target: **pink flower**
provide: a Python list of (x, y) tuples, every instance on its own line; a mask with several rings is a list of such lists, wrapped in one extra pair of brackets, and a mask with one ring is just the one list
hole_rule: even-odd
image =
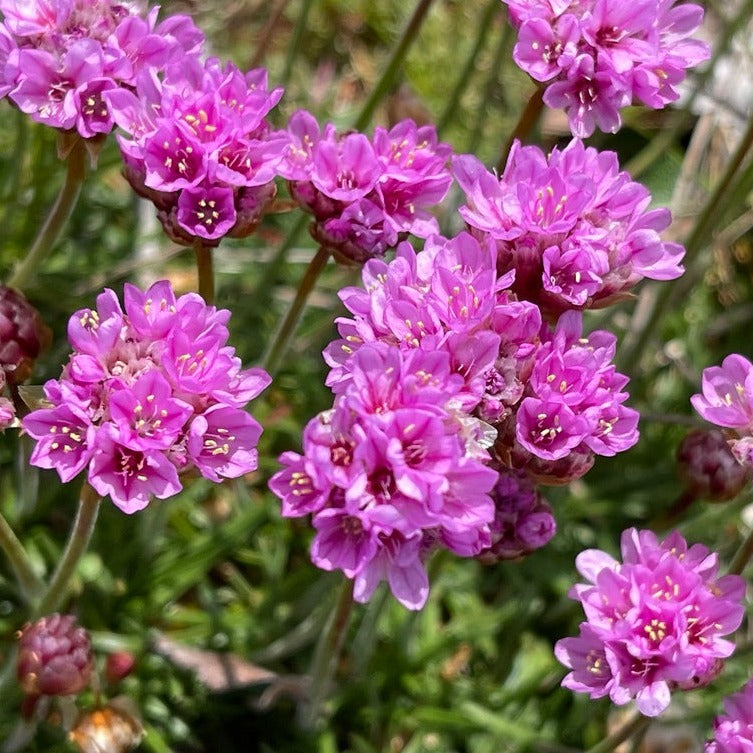
[(488, 172), (476, 158), (469, 155), (454, 158), (453, 168), (468, 202), (459, 210), (475, 237), (494, 239), (498, 248), (500, 271), (516, 270), (512, 290), (520, 297), (534, 302), (546, 312), (557, 315), (569, 309), (603, 307), (624, 297), (642, 278), (673, 279), (683, 274), (680, 263), (684, 250), (676, 244), (663, 242), (658, 234), (668, 226), (671, 218), (666, 210), (646, 210), (651, 198), (646, 188), (620, 171), (616, 153), (599, 152), (574, 139), (564, 150), (554, 149), (548, 157), (536, 146), (524, 147), (515, 142), (500, 179)]
[(282, 88), (268, 90), (266, 70), (259, 69), (243, 73), (230, 63), (223, 64), (213, 57), (201, 62), (196, 57), (168, 62), (163, 79), (148, 75), (139, 75), (135, 92), (119, 91), (107, 97), (117, 122), (130, 136), (120, 139), (121, 150), (127, 166), (126, 175), (135, 191), (153, 201), (158, 208), (158, 216), (169, 236), (178, 243), (190, 246), (197, 237), (210, 245), (217, 245), (224, 236), (240, 237), (253, 231), (275, 193), (274, 178), (285, 147), (285, 138), (271, 132), (266, 117), (282, 97)]
[(750, 680), (741, 690), (725, 699), (724, 704), (725, 714), (717, 717), (714, 722), (714, 739), (706, 743), (705, 753), (749, 753), (753, 748), (753, 680)]
[(157, 25), (157, 8), (143, 18), (133, 3), (120, 3), (113, 0), (69, 0), (65, 2), (2, 0), (0, 7), (4, 15), (4, 22), (0, 27), (0, 96), (8, 94), (18, 107), (39, 122), (60, 129), (76, 129), (84, 139), (111, 132), (116, 120), (108, 97), (117, 91), (132, 92), (140, 72), (149, 68), (160, 72), (170, 60), (196, 55), (203, 44), (204, 36), (187, 16), (175, 16)]
[(258, 462), (256, 447), (262, 427), (241, 408), (269, 385), (270, 377), (261, 369), (243, 370), (231, 347), (227, 345), (229, 312), (207, 306), (196, 293), (176, 298), (168, 281), (160, 281), (143, 292), (131, 285), (126, 286), (124, 311), (113, 291), (107, 290), (98, 296), (96, 309), (76, 312), (69, 321), (69, 338), (75, 350), (59, 379), (48, 382), (44, 388), (51, 407), (33, 411), (23, 420), (23, 428), (38, 441), (30, 460), (36, 466), (56, 469), (62, 480), (67, 482), (87, 467), (89, 484), (128, 513), (144, 508), (153, 496), (162, 499), (178, 494), (182, 487), (178, 474), (194, 468), (205, 477), (216, 482), (255, 470)]
[(720, 671), (721, 661), (733, 653), (734, 645), (723, 637), (739, 628), (744, 612), (741, 604), (745, 586), (743, 579), (735, 575), (718, 577), (717, 557), (701, 545), (688, 546), (676, 531), (661, 543), (652, 532), (629, 529), (622, 536), (622, 564), (600, 550), (587, 550), (577, 557), (576, 566), (589, 583), (573, 586), (571, 596), (582, 603), (586, 616), (579, 637), (560, 640), (555, 647), (557, 658), (572, 670), (563, 681), (564, 686), (597, 698), (608, 694), (615, 704), (622, 705), (635, 698), (639, 711), (647, 716), (656, 716), (667, 708), (672, 689), (697, 687), (710, 681)]
[(580, 138), (589, 137), (597, 127), (604, 131), (617, 131), (621, 125), (619, 110), (637, 100), (653, 108), (661, 108), (680, 97), (677, 87), (684, 79), (686, 70), (709, 58), (709, 48), (705, 43), (689, 38), (701, 24), (704, 10), (698, 5), (687, 3), (676, 6), (676, 0), (639, 0), (627, 4), (619, 0), (503, 0), (508, 6), (512, 22), (518, 28), (518, 40), (513, 52), (514, 61), (537, 81), (550, 82), (544, 92), (544, 102), (551, 107), (563, 107), (567, 110), (572, 134)]
[(373, 257), (381, 255), (409, 233), (425, 238), (439, 230), (436, 221), (427, 209), (443, 200), (452, 181), (446, 165), (452, 150), (448, 145), (438, 142), (435, 129), (429, 126), (419, 127), (411, 120), (402, 121), (388, 131), (377, 127), (372, 142), (361, 133), (337, 134), (331, 123), (320, 129), (314, 118), (304, 110), (291, 116), (285, 136), (287, 143), (278, 173), (290, 181), (291, 196), (305, 209), (314, 215), (315, 221), (311, 233), (317, 241), (343, 259), (361, 263)]
[(279, 459), (286, 467), (271, 479), (270, 488), (282, 499), (284, 516), (300, 516), (311, 512), (317, 533), (312, 544), (312, 561), (323, 569), (340, 569), (355, 581), (355, 599), (366, 601), (380, 580), (387, 580), (394, 594), (407, 608), (420, 609), (428, 594), (428, 583), (421, 558), (426, 553), (421, 544), (425, 536), (462, 556), (473, 556), (490, 543), (489, 526), (495, 510), (488, 495), (497, 474), (483, 466), (479, 450), (467, 439), (464, 425), (455, 418), (451, 404), (463, 382), (450, 374), (447, 353), (403, 352), (385, 343), (370, 343), (359, 349), (353, 359), (350, 381), (342, 386), (333, 409), (311, 420), (304, 433), (303, 455), (287, 452)]

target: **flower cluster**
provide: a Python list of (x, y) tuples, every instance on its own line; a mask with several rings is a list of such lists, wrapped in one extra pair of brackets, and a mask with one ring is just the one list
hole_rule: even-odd
[(199, 53), (205, 38), (188, 16), (174, 15), (157, 24), (158, 7), (143, 16), (136, 3), (111, 0), (26, 0), (0, 0), (4, 21), (0, 26), (0, 95), (8, 95), (18, 108), (38, 122), (64, 130), (74, 129), (85, 139), (109, 133), (114, 126), (113, 112), (106, 99), (109, 94), (123, 88), (132, 89), (140, 72), (146, 68), (161, 69), (174, 59), (184, 60)]
[(572, 671), (562, 680), (565, 687), (598, 698), (608, 695), (615, 704), (622, 705), (635, 698), (639, 711), (647, 716), (656, 716), (666, 709), (670, 701), (670, 691), (675, 688), (689, 689), (709, 683), (720, 671), (723, 660), (733, 652), (734, 644), (723, 638), (739, 628), (744, 612), (742, 604), (746, 582), (737, 575), (718, 576), (718, 557), (700, 544), (689, 546), (676, 531), (660, 542), (652, 532), (629, 529), (622, 534), (622, 564), (601, 550), (586, 550), (576, 560), (577, 568), (589, 583), (574, 586), (569, 595), (581, 602), (587, 619), (581, 624), (579, 636), (558, 641), (555, 647), (556, 657)]
[(749, 753), (753, 748), (753, 680), (750, 680), (741, 690), (724, 700), (724, 706), (725, 714), (716, 718), (714, 722), (714, 738), (705, 745), (705, 753)]
[[(432, 236), (417, 254), (408, 242), (399, 244), (395, 260), (370, 259), (362, 270), (364, 288), (345, 288), (339, 295), (353, 317), (337, 319), (341, 338), (328, 346), (324, 356), (331, 368), (327, 383), (335, 393), (334, 409), (313, 420), (304, 433), (303, 454), (285, 453), (280, 460), (286, 466), (270, 485), (283, 500), (284, 516), (313, 514), (318, 534), (311, 549), (314, 562), (327, 569), (338, 567), (356, 580), (356, 598), (368, 598), (379, 575), (388, 578), (397, 597), (412, 607), (424, 602), (425, 575), (419, 559), (438, 543), (463, 556), (481, 555), (483, 559), (521, 556), (545, 544), (554, 532), (554, 519), (530, 480), (562, 483), (584, 474), (596, 454), (613, 455), (637, 441), (637, 413), (624, 407), (626, 379), (612, 365), (615, 337), (603, 331), (583, 337), (580, 312), (566, 312), (554, 328), (544, 322), (536, 304), (518, 299), (511, 289), (516, 273), (498, 274), (496, 243), (463, 233), (452, 239)], [(391, 574), (390, 563), (405, 567), (407, 541), (414, 572), (409, 596), (402, 589), (408, 576)], [(485, 468), (491, 447), (499, 465)]]
[(748, 467), (753, 467), (753, 364), (744, 356), (737, 354), (730, 354), (724, 359), (721, 366), (715, 366), (704, 369), (702, 379), (702, 393), (694, 395), (691, 399), (693, 407), (704, 419), (718, 426), (733, 430), (736, 435), (729, 440), (732, 451), (738, 461)]
[(271, 382), (268, 374), (260, 369), (243, 370), (233, 348), (227, 345), (229, 311), (209, 306), (196, 293), (176, 297), (168, 281), (160, 281), (144, 292), (132, 285), (126, 285), (124, 311), (113, 291), (108, 289), (98, 296), (96, 309), (79, 310), (69, 319), (68, 336), (74, 351), (59, 380), (49, 380), (45, 385), (45, 395), (51, 406), (35, 410), (23, 419), (24, 430), (38, 441), (30, 463), (43, 468), (55, 468), (64, 483), (88, 466), (88, 481), (100, 495), (109, 495), (115, 504), (128, 514), (144, 508), (152, 497), (167, 498), (181, 491), (179, 473), (193, 468), (212, 481), (241, 476), (257, 467), (256, 445), (262, 428), (243, 408)]
[(618, 0), (503, 0), (508, 6), (511, 19), (519, 32), (513, 55), (515, 62), (535, 80), (548, 83), (543, 95), (545, 104), (552, 108), (562, 107), (567, 110), (571, 132), (582, 139), (590, 136), (596, 127), (605, 132), (616, 132), (621, 126), (620, 109), (637, 100), (654, 109), (662, 108), (679, 97), (678, 85), (684, 80), (686, 70), (709, 58), (708, 44), (690, 37), (699, 27), (703, 18), (702, 6), (689, 3), (676, 4), (676, 0), (648, 0), (627, 4)]
[(489, 494), (497, 475), (483, 464), (488, 454), (474, 441), (473, 430), (452, 405), (462, 390), (463, 380), (452, 372), (447, 352), (404, 351), (376, 341), (365, 345), (352, 357), (349, 380), (336, 399), (333, 409), (312, 419), (303, 432), (303, 455), (289, 451), (279, 458), (285, 467), (270, 481), (270, 488), (283, 500), (282, 513), (288, 518), (312, 514), (316, 534), (311, 547), (312, 561), (324, 570), (340, 569), (354, 581), (354, 599), (366, 602), (380, 581), (387, 580), (395, 597), (408, 608), (421, 609), (428, 595), (428, 582), (423, 557), (436, 546), (443, 546), (461, 556), (473, 556), (491, 544), (489, 527), (494, 518), (494, 506)]
[(280, 175), (289, 181), (291, 194), (302, 207), (314, 215), (311, 234), (324, 247), (335, 253), (339, 259), (362, 262), (374, 256), (381, 255), (409, 233), (424, 238), (439, 231), (436, 220), (426, 209), (442, 201), (453, 181), (446, 164), (452, 152), (449, 145), (438, 142), (435, 128), (431, 126), (418, 127), (412, 120), (401, 121), (390, 130), (377, 128), (371, 141), (362, 133), (337, 134), (333, 125), (327, 124), (322, 130), (309, 112), (300, 111), (291, 116), (286, 133), (287, 142), (285, 156), (278, 169)]
[(223, 64), (213, 57), (205, 61), (189, 57), (169, 66), (163, 79), (159, 79), (149, 70), (138, 78), (135, 92), (120, 90), (109, 97), (116, 121), (131, 137), (118, 139), (126, 167), (125, 174), (135, 191), (153, 201), (166, 233), (179, 244), (190, 245), (197, 239), (206, 245), (217, 245), (223, 236), (244, 237), (254, 230), (276, 189), (273, 182), (285, 143), (284, 138), (272, 136), (265, 117), (281, 98), (282, 88), (267, 90), (267, 72), (262, 68), (244, 74), (230, 63)]
[(458, 210), (475, 236), (492, 238), (498, 246), (500, 273), (515, 269), (514, 290), (519, 297), (537, 303), (543, 311), (557, 315), (565, 310), (603, 307), (621, 298), (644, 277), (659, 280), (673, 279), (683, 274), (680, 262), (685, 250), (677, 244), (661, 241), (659, 233), (669, 226), (671, 218), (668, 209), (647, 210), (651, 198), (648, 190), (620, 169), (616, 153), (586, 148), (580, 140), (573, 140), (564, 150), (554, 149), (548, 157), (537, 147), (514, 144), (502, 176), (497, 178), (470, 154), (454, 158), (453, 169), (468, 202)]
[(337, 393), (348, 380), (352, 353), (364, 342), (379, 340), (405, 351), (447, 352), (454, 372), (463, 378), (463, 388), (456, 399), (466, 413), (494, 426), (499, 434), (494, 452), (508, 466), (523, 468), (537, 481), (561, 484), (584, 474), (593, 462), (593, 454), (612, 456), (637, 442), (637, 413), (625, 407), (627, 378), (616, 372), (612, 362), (616, 338), (603, 330), (584, 336), (579, 312), (566, 312), (552, 330), (533, 303), (518, 300), (514, 293), (516, 271), (498, 276), (498, 255), (493, 241), (480, 242), (465, 232), (453, 239), (430, 238), (419, 255), (406, 243), (399, 246), (395, 261), (370, 260), (363, 269), (364, 289), (344, 289), (340, 297), (355, 318), (337, 320), (342, 338), (329, 346), (324, 355), (332, 369), (327, 382)]

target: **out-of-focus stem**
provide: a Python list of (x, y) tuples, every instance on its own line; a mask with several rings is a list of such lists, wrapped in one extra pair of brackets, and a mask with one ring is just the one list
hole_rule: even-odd
[(302, 711), (299, 718), (299, 723), (303, 729), (311, 730), (315, 728), (321, 714), (322, 706), (326, 701), (341, 653), (353, 605), (353, 583), (348, 579), (342, 587), (333, 613), (317, 644), (310, 672), (310, 686), (308, 703), (301, 707)]
[(86, 150), (82, 139), (77, 139), (68, 154), (65, 180), (54, 204), (26, 256), (17, 266), (7, 283), (11, 287), (23, 289), (37, 271), (42, 261), (54, 246), (70, 216), (77, 202), (85, 176), (85, 166)]
[(42, 583), (35, 573), (24, 547), (5, 518), (0, 513), (0, 547), (8, 558), (24, 599), (28, 604), (37, 598), (43, 587)]
[(312, 259), (299, 285), (294, 299), (273, 339), (268, 348), (262, 362), (263, 368), (272, 375), (276, 372), (283, 357), (300, 318), (306, 303), (321, 273), (327, 264), (330, 252), (321, 246)]
[(284, 70), (281, 80), (282, 86), (287, 87), (291, 76), (294, 63), (301, 46), (304, 32), (306, 28), (309, 12), (313, 4), (313, 0), (302, 0), (301, 9), (290, 42)]
[(199, 294), (203, 297), (207, 304), (213, 304), (215, 296), (215, 286), (212, 249), (207, 247), (201, 241), (196, 240), (193, 245), (197, 266), (198, 286)]
[(492, 27), (494, 15), (500, 11), (500, 3), (496, 0), (491, 0), (480, 17), (475, 43), (467, 58), (453, 90), (448, 98), (444, 109), (437, 122), (437, 131), (440, 135), (452, 119), (456, 111), (461, 98), (467, 87), (470, 78), (475, 69), (477, 61)]
[(542, 111), (544, 106), (543, 98), (544, 88), (538, 87), (532, 94), (523, 110), (515, 127), (509, 137), (502, 151), (497, 164), (497, 172), (500, 173), (504, 170), (509, 153), (515, 140), (523, 140), (528, 136), (536, 124)]
[(354, 124), (354, 129), (361, 130), (369, 123), (378, 104), (393, 84), (406, 55), (416, 38), (423, 22), (434, 0), (419, 0), (404, 30), (398, 43), (392, 52), (381, 77), (375, 86)]
[(259, 40), (253, 56), (249, 64), (249, 68), (253, 69), (261, 65), (269, 45), (273, 38), (273, 33), (289, 1), (290, 0), (277, 0), (276, 4), (271, 10), (267, 21), (259, 36)]
[(90, 485), (85, 483), (82, 489), (76, 516), (64, 551), (46, 590), (34, 610), (34, 615), (38, 617), (54, 611), (59, 608), (66, 598), (71, 579), (80, 560), (87, 548), (96, 522), (100, 501), (100, 497)]
[(586, 753), (612, 753), (619, 745), (644, 729), (650, 723), (651, 719), (637, 712), (623, 726), (588, 750)]
[(728, 573), (733, 574), (740, 575), (747, 565), (753, 555), (753, 528), (736, 553), (730, 565)]

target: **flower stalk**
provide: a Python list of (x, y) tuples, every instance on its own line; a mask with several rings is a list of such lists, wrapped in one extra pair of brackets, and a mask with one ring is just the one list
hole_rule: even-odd
[(543, 87), (538, 87), (532, 94), (522, 112), (517, 123), (504, 146), (497, 164), (497, 172), (502, 173), (505, 168), (508, 156), (515, 140), (523, 140), (531, 133), (537, 122), (544, 107), (543, 97), (544, 91)]
[(81, 558), (86, 551), (95, 525), (101, 500), (96, 491), (88, 484), (84, 484), (81, 494), (77, 512), (66, 547), (46, 590), (34, 609), (34, 615), (38, 617), (54, 611), (60, 607), (67, 595), (71, 579)]
[(24, 599), (27, 603), (32, 602), (42, 590), (43, 584), (34, 571), (28, 556), (22, 544), (5, 518), (0, 513), (0, 549), (2, 549), (9, 561)]
[(637, 712), (620, 728), (588, 750), (586, 753), (611, 753), (620, 745), (627, 740), (643, 731), (650, 724), (651, 719)]
[(198, 287), (199, 293), (208, 305), (214, 304), (215, 294), (215, 287), (213, 257), (213, 253), (212, 249), (204, 245), (200, 240), (196, 240), (193, 245), (197, 265)]
[(310, 684), (308, 704), (302, 706), (299, 722), (303, 729), (312, 730), (316, 725), (322, 712), (322, 707), (329, 695), (330, 686), (340, 657), (351, 615), (353, 602), (353, 583), (348, 580), (342, 585), (334, 611), (317, 644), (310, 673)]
[[(85, 177), (85, 168), (86, 150), (83, 140), (79, 138), (73, 144), (68, 154), (65, 180), (51, 211), (41, 228), (26, 256), (19, 264), (8, 281), (9, 286), (21, 289), (25, 287), (36, 272), (42, 261), (52, 249), (60, 236), (77, 203)], [(67, 135), (62, 133), (59, 137), (59, 148), (62, 148), (62, 139)]]
[(329, 256), (329, 250), (321, 246), (312, 259), (299, 285), (294, 299), (272, 341), (262, 361), (263, 368), (272, 375), (276, 372), (287, 349), (290, 340), (298, 324), (307, 301), (320, 275), (326, 266)]

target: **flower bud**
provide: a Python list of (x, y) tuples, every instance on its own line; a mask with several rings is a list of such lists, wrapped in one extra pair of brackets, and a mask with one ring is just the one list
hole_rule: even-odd
[(684, 486), (694, 497), (714, 502), (726, 501), (735, 497), (751, 479), (751, 468), (741, 465), (735, 457), (723, 432), (717, 428), (708, 430), (694, 430), (688, 433), (679, 446), (677, 452), (677, 463), (678, 473)]
[(499, 472), (499, 479), (491, 493), (495, 503), (495, 517), (491, 527), (492, 545), (478, 555), (478, 559), (486, 564), (493, 564), (501, 560), (515, 559), (526, 555), (547, 544), (556, 531), (556, 524), (550, 506), (540, 495), (532, 483), (523, 472), (502, 468)]
[(112, 652), (107, 656), (105, 670), (105, 675), (109, 683), (116, 683), (128, 676), (133, 671), (136, 661), (135, 656), (131, 653), (126, 651)]
[(19, 636), (19, 652), (17, 666), (17, 677), (23, 691), (30, 695), (73, 695), (82, 691), (89, 683), (93, 666), (93, 659), (89, 635), (86, 630), (78, 625), (74, 616), (54, 613), (24, 626)]
[(19, 384), (26, 380), (31, 374), (34, 362), (40, 352), (48, 347), (51, 340), (51, 331), (44, 323), (39, 314), (19, 291), (0, 284), (0, 367), (4, 372), (8, 382), (12, 384)]

